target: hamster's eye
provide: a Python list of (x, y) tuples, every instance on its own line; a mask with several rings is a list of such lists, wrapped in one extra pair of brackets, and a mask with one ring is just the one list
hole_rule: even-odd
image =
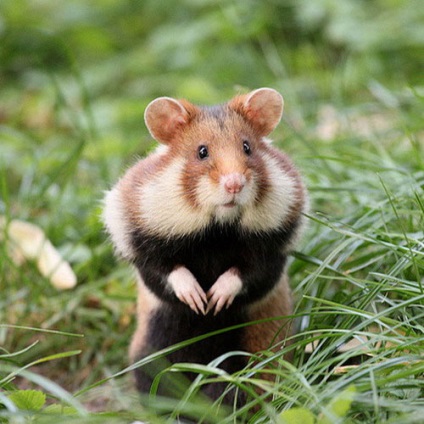
[(251, 153), (251, 148), (249, 142), (246, 140), (244, 140), (243, 143), (243, 149), (246, 155), (250, 155)]
[(209, 155), (208, 148), (204, 145), (202, 145), (198, 147), (198, 157), (201, 161), (202, 160), (206, 159)]

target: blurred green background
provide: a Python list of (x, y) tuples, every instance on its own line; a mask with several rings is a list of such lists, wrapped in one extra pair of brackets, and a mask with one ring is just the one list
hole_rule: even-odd
[[(1, 170), (11, 199), (19, 191), (19, 206), (0, 201), (0, 214), (9, 206), (14, 214), (25, 219), (44, 207), (50, 194), (55, 198), (54, 186), (59, 185), (62, 196), (93, 202), (93, 190), (101, 191), (122, 172), (122, 166), (136, 154), (141, 154), (152, 144), (142, 120), (145, 105), (159, 95), (185, 97), (195, 102), (209, 104), (224, 101), (239, 91), (266, 86), (273, 86), (285, 96), (285, 121), (304, 138), (313, 133), (320, 121), (336, 120), (335, 111), (343, 116), (355, 111), (365, 116), (382, 107), (388, 116), (413, 108), (417, 89), (421, 89), (424, 58), (424, 10), (421, 0), (263, 0), (239, 0), (221, 1), (203, 0), (129, 1), (91, 0), (56, 1), (0, 0), (0, 136)], [(80, 202), (70, 201), (58, 219), (63, 222), (63, 214), (83, 214)], [(87, 190), (70, 187), (80, 180), (91, 186)], [(285, 127), (286, 145), (291, 150), (290, 130)], [(50, 213), (43, 225), (50, 225), (55, 218)]]
[[(379, 83), (391, 89), (421, 84), (423, 62), (424, 14), (421, 0), (379, 0), (244, 0), (214, 1), (210, 0), (122, 1), (95, 0), (89, 1), (56, 1), (2, 0), (0, 20), (0, 68), (2, 102), (1, 121), (36, 126), (64, 101), (73, 108), (75, 123), (63, 118), (62, 125), (80, 124), (81, 130), (126, 131), (140, 126), (141, 114), (147, 102), (157, 95), (185, 96), (196, 102), (211, 103), (223, 101), (239, 87), (253, 88), (271, 85), (283, 93), (292, 114), (315, 115), (317, 102), (327, 101), (337, 105), (346, 101), (367, 99)], [(92, 122), (87, 122), (87, 108), (91, 109)], [(64, 98), (59, 99), (57, 83)], [(20, 98), (16, 99), (15, 92), (20, 91)], [(38, 98), (41, 91), (46, 98)]]

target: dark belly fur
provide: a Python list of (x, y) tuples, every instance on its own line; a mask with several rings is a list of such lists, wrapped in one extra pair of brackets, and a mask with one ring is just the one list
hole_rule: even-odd
[[(139, 254), (135, 264), (146, 285), (163, 301), (165, 306), (155, 312), (150, 319), (143, 350), (139, 352), (138, 359), (149, 354), (183, 341), (218, 330), (227, 328), (248, 321), (247, 307), (251, 302), (259, 299), (271, 290), (279, 279), (284, 267), (286, 258), (282, 251), (282, 247), (290, 238), (295, 227), (262, 235), (243, 236), (237, 227), (215, 227), (199, 235), (168, 240), (151, 237), (139, 231), (133, 234), (133, 246)], [(197, 315), (186, 305), (180, 302), (169, 289), (166, 276), (178, 265), (183, 265), (191, 271), (206, 293), (219, 276), (234, 266), (240, 272), (244, 287), (242, 292), (228, 310), (223, 310), (215, 316), (211, 313), (205, 316)], [(207, 364), (221, 355), (231, 351), (246, 350), (242, 345), (247, 329), (241, 328), (204, 339), (168, 355), (166, 361), (162, 360), (136, 371), (138, 389), (143, 392), (149, 391), (153, 376), (170, 363), (185, 362)], [(246, 364), (246, 357), (234, 356), (223, 362), (220, 367), (230, 373), (242, 369)], [(219, 397), (224, 387), (216, 385), (206, 389), (207, 394), (213, 398)], [(172, 392), (172, 381), (164, 380), (163, 386)]]
[[(246, 321), (245, 314), (241, 311), (228, 311), (222, 312), (215, 317), (211, 314), (204, 316), (195, 314), (184, 305), (173, 306), (171, 307), (161, 308), (150, 319), (148, 332), (144, 349), (140, 354), (141, 358), (165, 348), (201, 335), (242, 323)], [(148, 392), (154, 377), (163, 369), (171, 364), (183, 362), (205, 364), (209, 363), (220, 356), (230, 351), (243, 350), (242, 342), (243, 328), (229, 331), (203, 339), (167, 355), (165, 359), (158, 360), (136, 371), (137, 388), (142, 392)], [(218, 364), (219, 368), (223, 369), (229, 373), (233, 373), (243, 368), (246, 364), (246, 358), (241, 356), (233, 356)], [(165, 375), (159, 388), (159, 393), (168, 396), (177, 395), (181, 388), (176, 387), (176, 381)], [(207, 394), (214, 399), (218, 398), (222, 393), (225, 385), (216, 384), (206, 388)], [(185, 372), (185, 377), (190, 381), (196, 376)], [(233, 400), (230, 395), (229, 403)], [(183, 384), (180, 380), (179, 384)]]

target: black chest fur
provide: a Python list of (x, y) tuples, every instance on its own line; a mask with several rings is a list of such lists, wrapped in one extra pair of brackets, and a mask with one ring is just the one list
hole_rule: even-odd
[[(277, 283), (284, 269), (286, 259), (284, 246), (291, 241), (296, 225), (261, 234), (243, 232), (237, 225), (214, 225), (197, 234), (183, 237), (154, 237), (142, 231), (135, 231), (132, 235), (133, 248), (136, 253), (135, 264), (144, 282), (164, 303), (150, 317), (144, 346), (139, 353), (139, 357), (192, 338), (248, 322), (249, 318), (246, 306), (267, 294)], [(239, 271), (243, 286), (242, 294), (238, 295), (230, 308), (222, 310), (215, 316), (210, 312), (205, 316), (196, 314), (186, 305), (179, 301), (170, 289), (167, 279), (176, 266), (184, 266), (191, 271), (206, 293), (224, 272), (233, 267)], [(249, 327), (240, 327), (202, 340), (166, 356), (170, 363), (183, 362), (194, 362), (206, 364), (227, 352), (245, 350), (244, 344)], [(220, 366), (229, 372), (233, 372), (242, 368), (246, 362), (246, 358), (241, 356), (231, 356)], [(142, 391), (147, 391), (151, 383), (151, 378), (142, 370), (137, 370), (138, 387)], [(149, 372), (155, 374), (165, 364), (154, 364)], [(222, 393), (222, 388), (215, 387), (210, 394), (213, 398)]]
[(191, 271), (206, 293), (220, 276), (233, 266), (243, 273), (255, 274), (256, 269), (266, 267), (274, 274), (280, 274), (285, 263), (285, 256), (282, 252), (285, 244), (289, 242), (295, 227), (287, 229), (281, 228), (275, 231), (259, 233), (247, 233), (241, 230), (238, 225), (212, 225), (201, 232), (186, 236), (168, 238), (152, 236), (142, 231), (135, 231), (132, 236), (134, 250), (137, 252), (135, 264), (147, 285), (160, 297), (160, 291), (150, 285), (150, 280), (155, 284), (160, 274), (167, 275), (178, 266), (184, 266)]

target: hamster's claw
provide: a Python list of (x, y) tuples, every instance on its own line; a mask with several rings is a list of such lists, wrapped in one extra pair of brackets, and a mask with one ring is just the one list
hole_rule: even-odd
[(216, 316), (224, 307), (228, 309), (233, 302), (237, 294), (239, 294), (242, 288), (242, 282), (236, 270), (230, 269), (220, 276), (208, 292), (207, 297), (209, 300), (208, 305), (206, 310), (206, 314), (213, 310)]
[(195, 286), (190, 289), (186, 291), (181, 291), (176, 294), (179, 300), (186, 304), (197, 314), (201, 312), (204, 316), (206, 314), (205, 307), (207, 303), (206, 296), (200, 286), (198, 287)]
[(204, 315), (206, 314), (205, 307), (208, 301), (205, 293), (191, 272), (186, 267), (179, 267), (171, 272), (168, 278), (168, 280), (175, 294), (180, 301), (186, 304), (198, 315), (200, 311)]

